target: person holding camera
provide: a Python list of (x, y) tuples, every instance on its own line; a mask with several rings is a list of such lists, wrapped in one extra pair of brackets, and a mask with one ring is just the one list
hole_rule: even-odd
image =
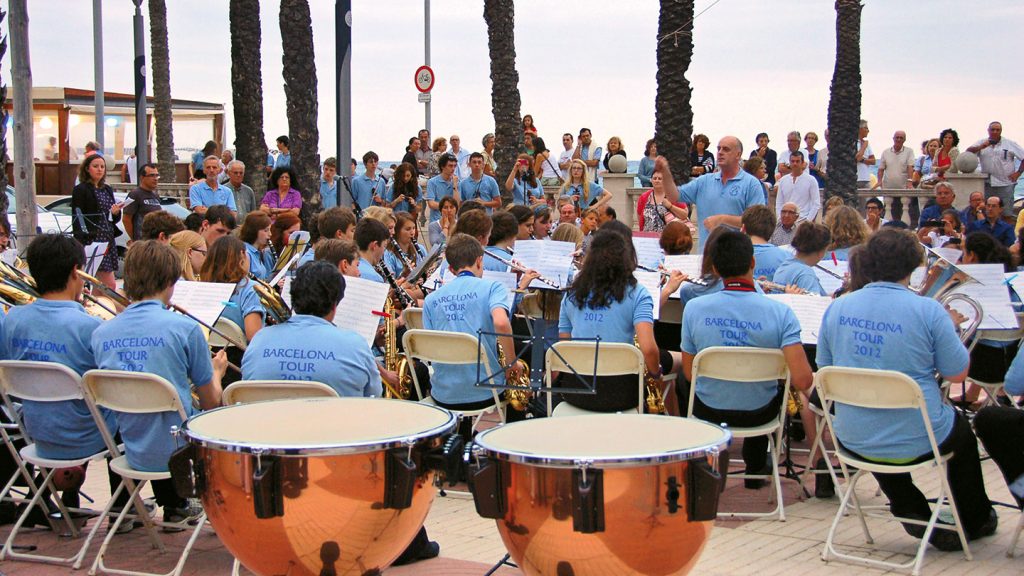
[(506, 191), (511, 192), (513, 197), (513, 204), (531, 207), (546, 204), (543, 188), (534, 171), (531, 167), (531, 157), (527, 154), (520, 154), (505, 182)]

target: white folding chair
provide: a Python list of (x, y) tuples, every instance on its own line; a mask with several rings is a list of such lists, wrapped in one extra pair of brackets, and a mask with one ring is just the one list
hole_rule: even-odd
[[(171, 479), (170, 471), (152, 472), (134, 470), (115, 443), (98, 409), (102, 407), (121, 413), (140, 414), (152, 414), (175, 411), (184, 421), (187, 415), (174, 386), (164, 378), (148, 373), (111, 370), (91, 370), (82, 377), (87, 402), (112, 454), (119, 454), (109, 463), (110, 468), (124, 479), (124, 484), (130, 491), (130, 499), (138, 510), (144, 510), (138, 494), (148, 481)], [(105, 573), (135, 576), (180, 576), (189, 554), (205, 523), (206, 516), (205, 511), (200, 515), (192, 533), (174, 568), (169, 572), (163, 574), (115, 569), (105, 565), (104, 557), (113, 536), (124, 519), (129, 507), (125, 506), (118, 515), (103, 542), (89, 572), (92, 576), (99, 570)], [(145, 528), (156, 548), (163, 552), (164, 547), (148, 515), (144, 515)], [(162, 526), (180, 527), (180, 525), (156, 522)], [(104, 513), (109, 513), (109, 509), (117, 495), (116, 493)]]
[[(16, 551), (15, 542), (19, 531), (35, 507), (40, 505), (46, 489), (56, 496), (57, 492), (52, 480), (58, 470), (71, 467), (86, 465), (91, 462), (103, 460), (109, 454), (106, 449), (80, 458), (68, 459), (53, 459), (40, 456), (13, 405), (11, 395), (25, 401), (52, 403), (77, 400), (84, 401), (80, 378), (77, 373), (64, 365), (52, 362), (18, 361), (0, 361), (0, 392), (5, 406), (22, 432), (26, 445), (17, 453), (12, 453), (32, 495), (31, 499), (12, 529), (0, 554), (0, 561), (5, 558), (59, 564), (69, 564), (78, 569), (101, 522), (97, 521), (90, 530), (82, 545), (74, 555), (69, 557), (60, 557), (32, 554)], [(78, 537), (78, 528), (71, 519), (70, 510), (56, 497), (55, 502), (72, 536)], [(37, 486), (29, 474), (25, 462), (37, 467), (44, 478), (41, 486)], [(5, 441), (13, 441), (4, 429)], [(51, 521), (51, 528), (57, 529), (55, 523)], [(5, 491), (13, 484), (13, 477)]]
[(403, 310), (401, 317), (407, 329), (423, 329), (423, 312), (422, 308), (411, 308), (411, 307)]
[[(244, 330), (238, 325), (231, 320), (221, 316), (217, 320), (214, 326), (217, 330), (242, 345), (239, 349), (243, 351), (246, 349), (247, 339)], [(225, 348), (223, 347), (235, 346), (217, 332), (211, 331), (210, 330), (208, 342), (211, 347)]]
[[(21, 458), (19, 453), (20, 447), (26, 442), (19, 423), (17, 403), (12, 402), (11, 407), (4, 403), (0, 403), (0, 408), (3, 412), (4, 418), (0, 418), (0, 434), (15, 466), (14, 470), (0, 491), (0, 501), (8, 501), (14, 504), (18, 504), (29, 501), (26, 496), (29, 492), (28, 487), (33, 481), (31, 474)], [(19, 478), (26, 482), (26, 488), (24, 493), (15, 486)], [(48, 517), (52, 529), (57, 530), (57, 526), (54, 520)]]
[[(832, 465), (830, 453), (827, 449), (824, 440), (825, 423), (823, 411), (812, 403), (808, 403), (807, 406), (814, 416), (815, 424), (815, 441), (809, 451), (807, 463), (804, 475), (805, 478), (812, 477), (823, 474), (828, 474), (830, 477), (837, 495), (842, 499), (842, 488), (838, 480), (838, 476), (834, 466)], [(820, 455), (826, 463), (826, 470), (819, 470), (815, 469), (816, 459)]]
[(336, 390), (325, 384), (319, 382), (291, 380), (244, 380), (233, 383), (223, 390), (222, 397), (222, 402), (225, 406), (239, 403), (243, 404), (262, 401), (317, 397), (335, 397), (339, 396)]
[(557, 417), (589, 414), (593, 412), (575, 406), (564, 401), (552, 409), (552, 396), (553, 372), (567, 373), (570, 378), (575, 378), (574, 372), (588, 382), (591, 376), (637, 375), (639, 405), (624, 411), (626, 413), (643, 413), (645, 389), (643, 375), (645, 364), (642, 352), (634, 345), (623, 343), (600, 343), (589, 341), (574, 341), (568, 340), (555, 342), (545, 353), (545, 382), (550, 391), (547, 395), (547, 412), (549, 416)]
[[(464, 333), (419, 329), (409, 329), (403, 336), (404, 352), (412, 366), (413, 359), (436, 363), (462, 365), (480, 365), (480, 373), (487, 376), (493, 372), (486, 352), (479, 344), (476, 336)], [(505, 423), (505, 401), (500, 399), (498, 389), (491, 389), (494, 405), (478, 410), (461, 411), (462, 415), (473, 419), (474, 430), (484, 415), (493, 412), (497, 413), (501, 422)], [(429, 396), (424, 396), (415, 370), (410, 370), (417, 395), (423, 403), (434, 404), (434, 400)], [(459, 385), (473, 386), (474, 382), (466, 382)]]
[[(939, 514), (944, 505), (948, 505), (953, 518), (953, 526), (959, 536), (967, 560), (972, 558), (947, 479), (946, 464), (952, 454), (941, 455), (932, 429), (927, 406), (919, 384), (904, 374), (897, 371), (834, 367), (820, 368), (815, 377), (827, 426), (837, 440), (836, 453), (845, 477), (849, 478), (847, 466), (856, 466), (857, 471), (849, 481), (827, 537), (821, 558), (827, 562), (833, 557), (843, 561), (888, 569), (904, 570), (909, 568), (915, 576), (919, 574), (931, 534), (936, 527)], [(903, 465), (886, 464), (865, 460), (854, 455), (837, 443), (841, 440), (834, 433), (833, 418), (828, 409), (833, 403), (879, 410), (917, 410), (923, 422), (931, 447), (933, 457), (922, 462)], [(933, 470), (938, 478), (940, 487), (939, 495), (929, 520), (925, 522), (917, 519), (899, 518), (890, 514), (870, 513), (865, 515), (865, 510), (882, 509), (886, 506), (862, 506), (856, 494), (856, 484), (866, 472), (891, 474), (910, 473), (919, 470)], [(847, 514), (851, 499), (867, 543), (874, 544), (866, 522), (866, 515), (926, 527), (914, 558), (906, 563), (888, 562), (839, 552), (835, 547), (834, 540), (841, 518)]]
[(1013, 534), (1009, 547), (1006, 553), (1007, 557), (1013, 558), (1015, 554), (1015, 550), (1019, 539), (1022, 532), (1024, 532), (1024, 510), (1021, 510), (1018, 522)]
[[(1024, 335), (1024, 327), (1017, 327), (1016, 329), (1006, 330), (978, 330), (974, 339), (971, 344), (970, 348), (971, 352), (977, 344), (979, 340), (983, 339), (989, 341), (1003, 343), (1010, 343), (1019, 341)], [(972, 377), (968, 381), (981, 387), (985, 391), (986, 396), (981, 407), (992, 405), (998, 405), (997, 398), (998, 394), (1004, 392), (1004, 381), (992, 382), (985, 382)], [(1015, 401), (1010, 403), (1015, 407), (1018, 407)], [(1017, 320), (1020, 321), (1020, 315)]]
[(752, 382), (783, 380), (782, 401), (777, 418), (759, 426), (749, 427), (728, 426), (734, 438), (748, 438), (766, 436), (769, 442), (768, 449), (772, 472), (768, 475), (729, 472), (729, 479), (755, 479), (770, 480), (774, 486), (774, 497), (777, 505), (772, 511), (764, 513), (740, 512), (719, 512), (720, 516), (761, 518), (777, 516), (780, 521), (785, 521), (785, 515), (779, 468), (779, 461), (786, 414), (786, 400), (789, 396), (790, 380), (788, 368), (782, 350), (748, 347), (717, 346), (704, 349), (695, 356), (692, 367), (692, 381), (690, 385), (687, 418), (693, 418), (696, 386), (699, 377), (709, 377), (728, 382), (734, 386), (741, 387)]

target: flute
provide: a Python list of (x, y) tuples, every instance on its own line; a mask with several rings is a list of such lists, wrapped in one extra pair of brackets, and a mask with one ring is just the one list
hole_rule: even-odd
[[(759, 278), (756, 280), (763, 290), (768, 291), (776, 291), (782, 293), (787, 293), (787, 286), (770, 281), (765, 278)], [(810, 292), (804, 289), (796, 288), (797, 292), (796, 293), (800, 295), (809, 295)]]
[[(520, 273), (525, 273), (530, 270), (513, 259), (507, 259), (484, 249), (484, 253), (490, 256), (496, 260), (508, 266), (513, 270)], [(538, 275), (537, 280), (555, 289), (560, 290), (562, 287), (555, 282), (542, 276)]]
[(818, 264), (814, 264), (815, 267), (824, 271), (831, 276), (835, 278), (840, 280), (844, 280), (843, 276)]
[[(660, 273), (663, 279), (667, 279), (671, 277), (671, 272), (661, 269), (653, 269), (643, 265), (637, 264), (638, 269), (649, 272), (655, 272)], [(683, 281), (697, 285), (706, 287), (710, 284), (705, 277), (692, 278), (687, 276)]]

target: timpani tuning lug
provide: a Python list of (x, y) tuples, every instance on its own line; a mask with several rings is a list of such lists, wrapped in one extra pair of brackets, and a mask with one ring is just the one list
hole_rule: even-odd
[(507, 464), (477, 454), (475, 462), (470, 464), (468, 471), (468, 485), (473, 496), (477, 512), (482, 518), (499, 519), (504, 518), (507, 508), (503, 469)]
[(680, 486), (676, 476), (670, 476), (667, 482), (668, 487), (666, 493), (667, 506), (669, 514), (675, 514), (679, 508)]
[(194, 444), (189, 443), (175, 451), (169, 458), (168, 467), (175, 491), (180, 498), (200, 497), (205, 490), (205, 478), (203, 461), (199, 457)]
[(282, 469), (280, 458), (276, 456), (265, 456), (257, 455), (257, 464), (252, 476), (253, 490), (253, 504), (256, 517), (260, 519), (268, 519), (284, 515), (284, 494), (282, 489)]
[(580, 467), (574, 469), (572, 473), (573, 484), (572, 499), (573, 531), (587, 534), (605, 531), (604, 501), (603, 494), (603, 470), (590, 468), (587, 463), (581, 463)]
[[(690, 521), (708, 521), (716, 519), (719, 499), (724, 483), (724, 476), (705, 460), (695, 460), (688, 464), (687, 512)], [(670, 512), (672, 505), (670, 500)], [(726, 457), (725, 462), (729, 462)], [(670, 481), (674, 480), (674, 476)]]
[(405, 509), (411, 506), (418, 475), (418, 467), (411, 457), (411, 451), (409, 447), (399, 447), (387, 451), (385, 457), (385, 488), (383, 506), (389, 509)]

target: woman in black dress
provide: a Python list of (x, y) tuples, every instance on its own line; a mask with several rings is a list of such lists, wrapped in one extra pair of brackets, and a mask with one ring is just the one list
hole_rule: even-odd
[(84, 245), (98, 242), (108, 244), (95, 277), (112, 289), (116, 289), (115, 271), (118, 266), (118, 256), (114, 240), (122, 233), (116, 225), (120, 220), (123, 203), (115, 202), (113, 190), (105, 181), (106, 166), (104, 158), (96, 153), (87, 157), (80, 166), (78, 174), (79, 183), (73, 188), (71, 204), (72, 212), (73, 236)]

